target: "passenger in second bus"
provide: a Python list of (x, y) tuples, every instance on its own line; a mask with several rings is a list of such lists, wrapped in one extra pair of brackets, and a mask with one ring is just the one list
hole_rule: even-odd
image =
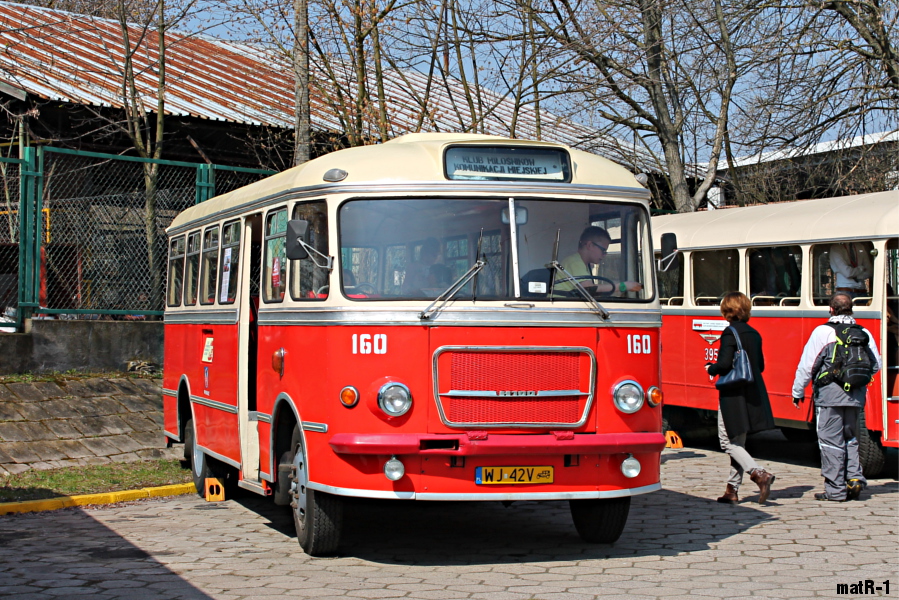
[(709, 375), (724, 375), (732, 369), (737, 343), (733, 333), (734, 329), (740, 337), (740, 342), (749, 359), (754, 382), (747, 385), (719, 390), (718, 433), (721, 447), (730, 457), (731, 468), (724, 495), (718, 498), (717, 502), (735, 504), (739, 501), (738, 492), (745, 472), (750, 473), (750, 478), (759, 488), (758, 504), (764, 503), (768, 498), (775, 476), (760, 466), (744, 447), (747, 434), (776, 428), (762, 374), (764, 367), (761, 335), (746, 323), (750, 320), (751, 300), (742, 292), (729, 292), (724, 297), (720, 306), (721, 313), (731, 326), (722, 333), (717, 363), (708, 363), (705, 367)]
[(864, 244), (848, 242), (831, 245), (829, 249), (830, 266), (835, 276), (835, 291), (849, 294), (851, 298), (868, 295), (866, 280), (872, 276), (873, 272), (871, 258)]
[[(590, 293), (620, 293), (641, 291), (643, 287), (641, 283), (633, 281), (625, 281), (612, 285), (607, 281), (593, 279), (592, 265), (601, 265), (608, 253), (608, 249), (612, 242), (609, 234), (605, 229), (595, 226), (589, 226), (582, 233), (579, 240), (577, 251), (563, 259), (560, 264), (572, 277), (576, 278)], [(575, 283), (563, 279), (561, 282), (557, 282), (553, 288), (557, 291), (567, 292), (575, 290)]]

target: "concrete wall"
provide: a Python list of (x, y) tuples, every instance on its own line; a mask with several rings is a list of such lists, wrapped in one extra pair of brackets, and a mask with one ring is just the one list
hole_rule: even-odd
[(161, 368), (163, 361), (163, 322), (128, 321), (34, 320), (30, 334), (0, 334), (0, 374), (55, 372), (63, 372), (71, 370), (104, 371), (125, 371), (127, 361), (138, 360), (153, 363)]

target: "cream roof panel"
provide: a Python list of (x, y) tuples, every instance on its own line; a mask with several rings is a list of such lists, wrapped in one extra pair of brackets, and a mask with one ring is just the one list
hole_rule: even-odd
[(652, 217), (654, 245), (659, 248), (662, 233), (673, 232), (677, 234), (678, 247), (683, 249), (702, 247), (737, 246), (834, 239), (899, 236), (899, 190), (832, 198), (782, 203)]
[(523, 145), (562, 148), (569, 152), (572, 160), (572, 183), (579, 184), (635, 188), (646, 194), (645, 190), (636, 180), (633, 174), (610, 160), (559, 144), (526, 141), (487, 135), (435, 133), (417, 133), (400, 137), (379, 145), (358, 147), (333, 152), (226, 194), (214, 198), (184, 211), (171, 223), (170, 230), (179, 227), (186, 223), (285, 191), (324, 185), (323, 175), (332, 168), (342, 169), (349, 174), (340, 184), (356, 185), (363, 183), (446, 182), (442, 162), (443, 150), (447, 145), (462, 143), (493, 145)]

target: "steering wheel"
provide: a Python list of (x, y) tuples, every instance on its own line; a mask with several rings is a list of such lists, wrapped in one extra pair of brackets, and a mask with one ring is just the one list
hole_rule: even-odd
[(353, 287), (360, 292), (367, 295), (372, 295), (377, 294), (377, 290), (373, 284), (365, 282), (361, 282), (363, 283), (358, 283)]
[(323, 294), (328, 292), (329, 290), (329, 285), (324, 285), (322, 286), (316, 290), (316, 294)]
[(597, 296), (611, 296), (617, 289), (617, 287), (613, 281), (607, 278), (600, 276), (587, 275), (585, 276), (579, 276), (567, 277), (560, 280), (556, 280), (555, 284), (563, 283), (567, 282), (585, 280), (598, 280), (606, 282), (610, 284), (611, 288), (609, 291), (596, 291), (592, 292), (592, 295)]

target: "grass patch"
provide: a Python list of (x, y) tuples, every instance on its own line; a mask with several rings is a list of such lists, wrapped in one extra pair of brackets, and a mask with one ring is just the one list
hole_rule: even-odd
[(32, 470), (0, 477), (0, 502), (9, 502), (45, 499), (68, 496), (130, 490), (143, 488), (192, 482), (191, 469), (183, 468), (179, 460), (154, 460), (128, 463), (116, 463), (47, 470)]

